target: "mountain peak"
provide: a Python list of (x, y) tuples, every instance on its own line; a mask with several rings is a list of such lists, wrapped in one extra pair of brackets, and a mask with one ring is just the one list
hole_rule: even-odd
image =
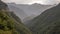
[[(27, 26), (31, 29), (34, 34), (58, 34), (58, 32), (60, 32), (60, 27), (57, 26), (60, 26), (59, 22), (60, 24), (60, 4), (58, 4), (58, 5), (54, 7), (47, 10), (46, 10), (38, 16), (30, 21), (29, 22)], [(29, 27), (29, 25), (30, 25), (30, 26)], [(59, 34), (60, 34), (60, 33), (59, 33)]]
[[(51, 5), (47, 4), (42, 4), (38, 3), (34, 3), (30, 5), (45, 5), (48, 6), (46, 5), (51, 6)], [(58, 5), (59, 3), (55, 4), (52, 5), (54, 5)]]

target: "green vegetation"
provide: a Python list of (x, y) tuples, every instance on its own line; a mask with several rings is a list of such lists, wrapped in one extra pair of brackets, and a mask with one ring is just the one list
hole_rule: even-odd
[[(32, 32), (26, 27), (25, 26), (25, 25), (20, 22), (22, 21), (18, 21), (21, 19), (18, 20), (18, 17), (13, 13), (12, 12), (0, 11), (0, 34), (32, 34)], [(14, 16), (13, 17), (13, 15), (14, 15)], [(14, 19), (14, 17), (15, 17), (15, 18)], [(17, 17), (17, 18), (16, 19), (16, 17)]]
[(20, 18), (15, 15), (15, 14), (11, 12), (7, 9), (8, 7), (5, 3), (0, 0), (0, 34), (32, 34), (32, 32), (21, 22)]
[(32, 34), (32, 32), (23, 24), (19, 18), (20, 17), (18, 17), (13, 13), (15, 12), (9, 12), (10, 16), (15, 20), (15, 27), (18, 32), (22, 34)]
[[(6, 12), (0, 11), (0, 34), (8, 34), (12, 34), (14, 29), (14, 20), (5, 13)], [(8, 33), (8, 32), (9, 32), (10, 33)]]

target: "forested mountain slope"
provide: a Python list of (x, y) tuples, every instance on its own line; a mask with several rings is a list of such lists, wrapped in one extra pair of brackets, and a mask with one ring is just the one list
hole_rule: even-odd
[[(13, 13), (9, 11), (7, 10), (9, 9), (5, 9), (9, 7), (5, 4), (5, 3), (0, 0), (1, 4), (0, 2), (0, 34), (32, 34), (32, 33), (27, 27), (26, 28), (24, 24), (22, 24), (21, 20)], [(19, 20), (21, 21), (18, 21)]]
[(30, 22), (27, 26), (29, 27), (34, 34), (60, 34), (60, 4), (52, 8), (45, 11), (41, 14), (32, 20)]
[[(12, 13), (8, 14), (10, 13), (4, 11), (0, 11), (0, 32), (1, 30), (0, 34), (4, 34), (2, 33), (7, 34), (32, 34), (30, 30), (26, 27), (25, 26), (25, 25), (21, 23), (21, 21), (18, 22), (17, 20), (19, 19), (14, 19), (16, 18), (12, 17), (12, 15), (9, 15)], [(16, 15), (16, 17), (17, 17), (17, 16)]]
[(9, 12), (9, 14), (15, 21), (15, 27), (18, 32), (22, 34), (32, 34), (32, 32), (23, 24), (19, 18), (19, 17), (16, 16), (13, 12)]

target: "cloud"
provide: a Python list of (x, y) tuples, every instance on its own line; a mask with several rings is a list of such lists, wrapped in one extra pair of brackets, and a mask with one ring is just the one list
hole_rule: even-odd
[(50, 5), (54, 4), (57, 4), (58, 3), (57, 0), (42, 0), (40, 1), (44, 4), (52, 4)]
[(30, 4), (35, 3), (46, 4), (52, 4), (50, 5), (55, 4), (59, 3), (57, 1), (57, 0), (2, 0), (5, 2), (14, 2), (18, 4)]
[(1, 0), (7, 3), (10, 3), (12, 1), (10, 0)]

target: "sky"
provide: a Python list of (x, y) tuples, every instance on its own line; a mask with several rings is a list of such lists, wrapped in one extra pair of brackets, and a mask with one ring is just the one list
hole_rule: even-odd
[[(35, 3), (46, 4), (51, 4), (51, 5), (59, 3), (57, 0), (1, 0), (7, 3), (16, 2), (14, 3), (21, 4), (31, 4)], [(59, 0), (59, 1), (60, 1), (60, 0)]]

